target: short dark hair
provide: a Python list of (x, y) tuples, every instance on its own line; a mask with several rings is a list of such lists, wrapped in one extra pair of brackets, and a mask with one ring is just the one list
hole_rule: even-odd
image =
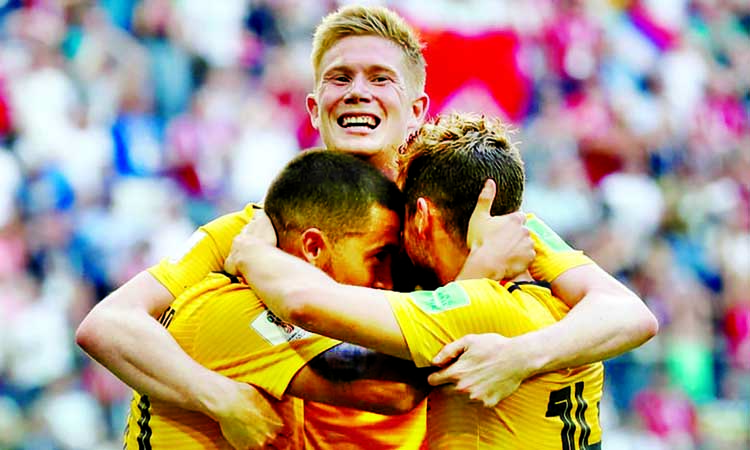
[(334, 241), (348, 232), (362, 231), (369, 223), (372, 206), (379, 205), (395, 212), (402, 218), (404, 208), (403, 197), (396, 184), (371, 165), (348, 153), (318, 149), (310, 149), (297, 156), (286, 166), (269, 187), (264, 203), (264, 208), (275, 227), (281, 246), (290, 237), (287, 233), (317, 227)]
[(405, 197), (407, 214), (414, 210), (418, 197), (428, 197), (440, 211), (445, 225), (465, 246), (469, 220), (479, 195), (487, 179), (492, 178), (497, 184), (497, 194), (491, 210), (493, 215), (500, 215), (518, 210), (521, 205), (525, 178), (523, 162), (514, 144), (510, 139), (508, 129), (500, 120), (469, 113), (454, 113), (449, 115), (439, 116), (424, 124), (409, 140), (401, 150), (401, 158), (399, 162), (399, 181)]

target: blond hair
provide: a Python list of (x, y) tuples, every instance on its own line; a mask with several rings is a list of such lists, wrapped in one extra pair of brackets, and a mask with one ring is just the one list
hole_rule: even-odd
[(397, 45), (402, 51), (404, 55), (408, 74), (407, 85), (416, 93), (424, 92), (426, 77), (426, 64), (422, 51), (423, 47), (415, 30), (401, 17), (393, 11), (383, 7), (375, 6), (350, 5), (341, 8), (323, 18), (314, 33), (311, 58), (315, 74), (315, 86), (320, 82), (320, 67), (324, 54), (343, 38), (355, 36), (374, 36), (386, 39)]
[(429, 198), (440, 210), (446, 227), (456, 233), (456, 237), (465, 241), (469, 218), (480, 193), (487, 179), (493, 179), (497, 186), (497, 193), (491, 209), (493, 215), (504, 214), (518, 210), (521, 205), (525, 180), (524, 165), (517, 147), (510, 137), (512, 130), (499, 119), (468, 113), (453, 113), (434, 118), (420, 127), (400, 150), (398, 182), (404, 192), (408, 215), (420, 197)]

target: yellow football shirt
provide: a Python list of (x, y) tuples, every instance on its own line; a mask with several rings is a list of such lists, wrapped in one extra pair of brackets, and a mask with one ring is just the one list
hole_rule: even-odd
[(530, 231), (536, 253), (536, 257), (529, 267), (529, 271), (534, 279), (538, 281), (552, 282), (562, 273), (575, 267), (594, 263), (591, 259), (584, 255), (582, 251), (574, 250), (548, 226), (540, 219), (533, 214), (527, 214), (526, 226)]
[[(598, 448), (601, 437), (598, 414), (603, 382), (603, 365), (598, 363), (572, 369), (553, 372), (537, 376), (525, 381), (518, 390), (491, 409), (468, 401), (464, 396), (454, 395), (443, 389), (436, 389), (429, 397), (427, 434), (430, 449), (494, 449), (577, 450)], [(470, 333), (498, 333), (511, 338), (552, 324), (567, 312), (568, 307), (545, 288), (534, 284), (508, 283), (505, 287), (491, 280), (472, 280), (451, 283), (434, 291), (423, 291), (407, 294), (389, 293), (388, 297), (413, 359), (419, 367), (429, 366), (432, 358), (448, 343)]]
[(424, 447), (426, 428), (426, 410), (427, 402), (426, 400), (409, 413), (401, 415), (387, 416), (346, 408), (311, 402), (304, 402), (306, 449), (313, 450), (344, 450), (365, 449), (416, 450)]
[[(240, 382), (251, 383), (265, 390), (270, 395), (273, 406), (284, 420), (285, 426), (274, 448), (299, 449), (304, 447), (303, 421), (304, 415), (302, 400), (283, 396), (288, 385), (299, 370), (312, 358), (338, 344), (338, 341), (322, 337), (282, 322), (266, 309), (259, 299), (247, 286), (232, 282), (226, 275), (211, 274), (181, 295), (161, 317), (161, 321), (184, 350), (198, 362), (208, 368)], [(155, 402), (136, 393), (132, 402), (125, 435), (125, 448), (132, 450), (151, 449), (155, 450), (222, 449), (230, 447), (222, 437), (218, 424), (202, 414)]]
[(200, 281), (209, 273), (223, 271), (224, 262), (230, 251), (234, 237), (238, 235), (246, 224), (252, 219), (254, 210), (259, 206), (249, 203), (243, 210), (222, 216), (205, 225), (198, 228), (177, 252), (163, 259), (156, 265), (148, 269), (149, 273), (167, 288), (176, 299), (184, 291)]
[[(306, 437), (310, 446), (314, 444), (322, 448), (339, 448), (346, 445), (362, 444), (359, 448), (378, 449), (417, 449), (425, 433), (424, 424), (425, 408), (423, 404), (406, 416), (385, 416), (342, 408), (305, 402), (305, 408), (309, 410), (305, 417)], [(185, 244), (179, 252), (164, 259), (158, 264), (149, 268), (149, 272), (176, 297), (191, 286), (197, 283), (209, 273), (223, 270), (223, 263), (230, 250), (233, 239), (252, 218), (256, 205), (248, 204), (243, 210), (223, 216), (199, 228)], [(535, 279), (551, 282), (561, 273), (570, 268), (592, 262), (580, 252), (572, 250), (539, 219), (529, 214), (527, 222), (535, 242), (537, 257), (529, 268)]]

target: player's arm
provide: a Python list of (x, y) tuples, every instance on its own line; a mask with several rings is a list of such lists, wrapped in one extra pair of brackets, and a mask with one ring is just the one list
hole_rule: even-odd
[[(603, 360), (628, 351), (640, 345), (655, 335), (658, 329), (658, 322), (639, 297), (591, 261), (550, 275), (552, 292), (572, 309), (561, 321), (547, 328), (511, 339), (495, 334), (468, 335), (446, 346), (434, 360), (435, 365), (453, 364), (429, 377), (432, 385), (454, 383), (459, 391), (467, 393), (473, 399), (482, 400), (490, 407), (514, 391), (523, 380), (536, 374)], [(556, 265), (555, 260), (575, 256), (573, 251), (558, 255), (540, 240), (536, 247), (537, 254)], [(551, 239), (560, 239), (554, 234)]]
[[(188, 356), (158, 321), (158, 317), (174, 299), (174, 294), (147, 271), (143, 271), (108, 296), (93, 308), (76, 330), (76, 341), (80, 347), (124, 382), (139, 392), (183, 408), (202, 412), (220, 422), (230, 442), (237, 442), (231, 435), (231, 429), (239, 430), (255, 423), (261, 443), (279, 424), (278, 418), (265, 399), (252, 387), (226, 378), (203, 367)], [(186, 256), (196, 254), (209, 254), (212, 258), (200, 259), (197, 263), (205, 265), (205, 273), (212, 269), (212, 264), (220, 268), (223, 261), (214, 259), (220, 252), (214, 239), (203, 239)], [(225, 247), (231, 246), (231, 236)]]
[(551, 283), (553, 293), (573, 309), (559, 322), (526, 339), (528, 345), (532, 374), (581, 365), (610, 358), (630, 350), (644, 343), (658, 332), (658, 322), (642, 300), (624, 285), (595, 264), (586, 264), (566, 271)]
[(410, 353), (385, 295), (384, 291), (340, 284), (331, 279), (326, 273), (294, 256), (287, 254), (245, 230), (235, 238), (230, 255), (227, 260), (227, 271), (234, 273), (240, 273), (272, 312), (283, 320), (290, 322), (312, 332), (369, 348), (398, 358), (409, 359)]
[(424, 369), (417, 369), (412, 362), (382, 354), (362, 347), (347, 343), (342, 343), (317, 356), (297, 373), (287, 389), (287, 394), (312, 401), (363, 410), (383, 414), (403, 414), (410, 411), (424, 400), (429, 391), (429, 386), (426, 381), (427, 373)]
[(197, 396), (190, 390), (194, 387), (192, 370), (200, 366), (187, 356), (157, 319), (174, 299), (171, 293), (147, 271), (143, 271), (106, 297), (93, 308), (78, 327), (76, 335), (77, 344), (92, 357), (137, 391), (157, 399), (175, 404), (188, 409), (202, 409), (198, 403), (193, 403)]
[(239, 448), (261, 446), (275, 437), (282, 424), (278, 416), (264, 397), (252, 386), (234, 381), (205, 368), (188, 356), (156, 318), (171, 302), (173, 298), (167, 289), (148, 273), (143, 271), (98, 304), (87, 316), (76, 331), (77, 344), (132, 388), (155, 399), (171, 403), (183, 408), (201, 412), (219, 422), (225, 437)]

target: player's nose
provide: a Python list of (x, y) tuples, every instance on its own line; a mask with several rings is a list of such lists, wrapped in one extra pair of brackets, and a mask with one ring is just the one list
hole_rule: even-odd
[(359, 101), (363, 101), (367, 102), (371, 100), (372, 96), (368, 82), (366, 78), (363, 74), (357, 74), (351, 82), (349, 90), (346, 95), (345, 100), (347, 102), (354, 103)]

